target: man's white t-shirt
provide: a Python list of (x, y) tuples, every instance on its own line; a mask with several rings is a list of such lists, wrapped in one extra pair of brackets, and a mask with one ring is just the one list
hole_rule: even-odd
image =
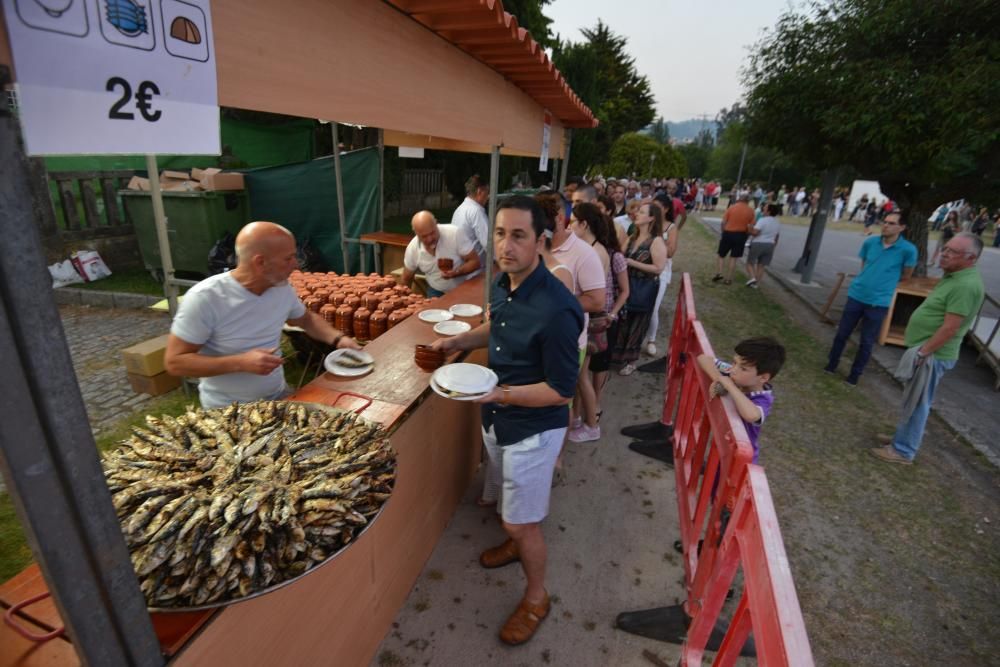
[[(209, 356), (224, 356), (238, 354), (254, 349), (272, 350), (279, 346), (282, 327), (287, 320), (301, 317), (305, 312), (305, 307), (291, 286), (286, 284), (273, 287), (258, 295), (248, 290), (227, 272), (207, 278), (195, 285), (183, 298), (171, 327), (171, 334), (189, 343), (202, 346), (199, 353)], [(288, 391), (282, 365), (267, 375), (237, 373), (201, 378), (199, 382), (199, 395), (203, 407), (223, 407), (235, 401), (242, 402), (282, 397)]]
[(477, 202), (471, 198), (466, 197), (453, 214), (451, 222), (452, 226), (459, 228), (467, 239), (473, 242), (474, 248), (480, 259), (480, 269), (468, 275), (469, 279), (481, 273), (486, 264), (486, 251), (489, 239), (489, 220), (485, 209)]
[(754, 229), (759, 232), (756, 236), (752, 236), (750, 240), (751, 244), (756, 243), (775, 243), (780, 230), (780, 222), (775, 218), (771, 216), (765, 216), (754, 223)]
[(449, 258), (454, 262), (453, 268), (457, 268), (465, 261), (461, 258), (473, 252), (474, 246), (460, 229), (450, 224), (438, 224), (439, 240), (432, 256), (416, 236), (409, 243), (404, 254), (404, 266), (407, 270), (423, 274), (431, 287), (442, 292), (448, 292), (469, 278), (468, 274), (447, 280), (443, 277), (437, 263), (438, 259)]

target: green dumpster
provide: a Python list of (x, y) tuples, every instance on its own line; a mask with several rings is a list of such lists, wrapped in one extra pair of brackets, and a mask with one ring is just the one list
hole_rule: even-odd
[[(249, 203), (246, 191), (212, 192), (162, 192), (168, 235), (175, 273), (178, 277), (201, 278), (209, 275), (208, 256), (213, 245), (229, 231), (234, 235), (249, 221)], [(120, 194), (135, 231), (144, 266), (158, 279), (162, 279), (162, 266), (154, 220), (151, 193), (142, 191), (122, 190)]]

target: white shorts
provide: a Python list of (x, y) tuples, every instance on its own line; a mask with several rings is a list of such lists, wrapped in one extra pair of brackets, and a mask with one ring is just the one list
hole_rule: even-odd
[[(488, 430), (483, 429), (483, 438), (488, 456), (484, 500), (498, 500), (498, 507), (504, 521), (511, 524), (525, 524), (541, 522), (548, 514), (553, 472), (567, 429), (563, 427), (542, 432), (510, 445), (499, 446), (493, 427)], [(489, 496), (499, 493), (499, 498)]]

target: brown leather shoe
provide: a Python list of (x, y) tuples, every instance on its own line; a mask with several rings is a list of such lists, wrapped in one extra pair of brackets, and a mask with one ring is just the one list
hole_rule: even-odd
[(884, 447), (874, 448), (869, 450), (874, 457), (886, 462), (912, 466), (913, 462), (900, 454), (890, 445)]
[(541, 622), (548, 614), (550, 607), (550, 600), (547, 592), (542, 602), (538, 604), (534, 604), (522, 599), (518, 607), (508, 619), (499, 634), (501, 640), (510, 645), (523, 644), (532, 638)]
[(516, 543), (510, 538), (500, 545), (487, 550), (481, 553), (479, 560), (482, 567), (491, 569), (505, 566), (509, 564), (520, 560)]

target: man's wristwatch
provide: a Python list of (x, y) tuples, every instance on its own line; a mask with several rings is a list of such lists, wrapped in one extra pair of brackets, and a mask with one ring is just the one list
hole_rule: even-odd
[(510, 405), (511, 387), (507, 385), (497, 385), (502, 390), (501, 399), (499, 402), (500, 405), (506, 406)]
[(335, 336), (330, 344), (330, 345), (333, 349), (337, 349), (337, 347), (339, 343), (344, 336), (342, 333)]

